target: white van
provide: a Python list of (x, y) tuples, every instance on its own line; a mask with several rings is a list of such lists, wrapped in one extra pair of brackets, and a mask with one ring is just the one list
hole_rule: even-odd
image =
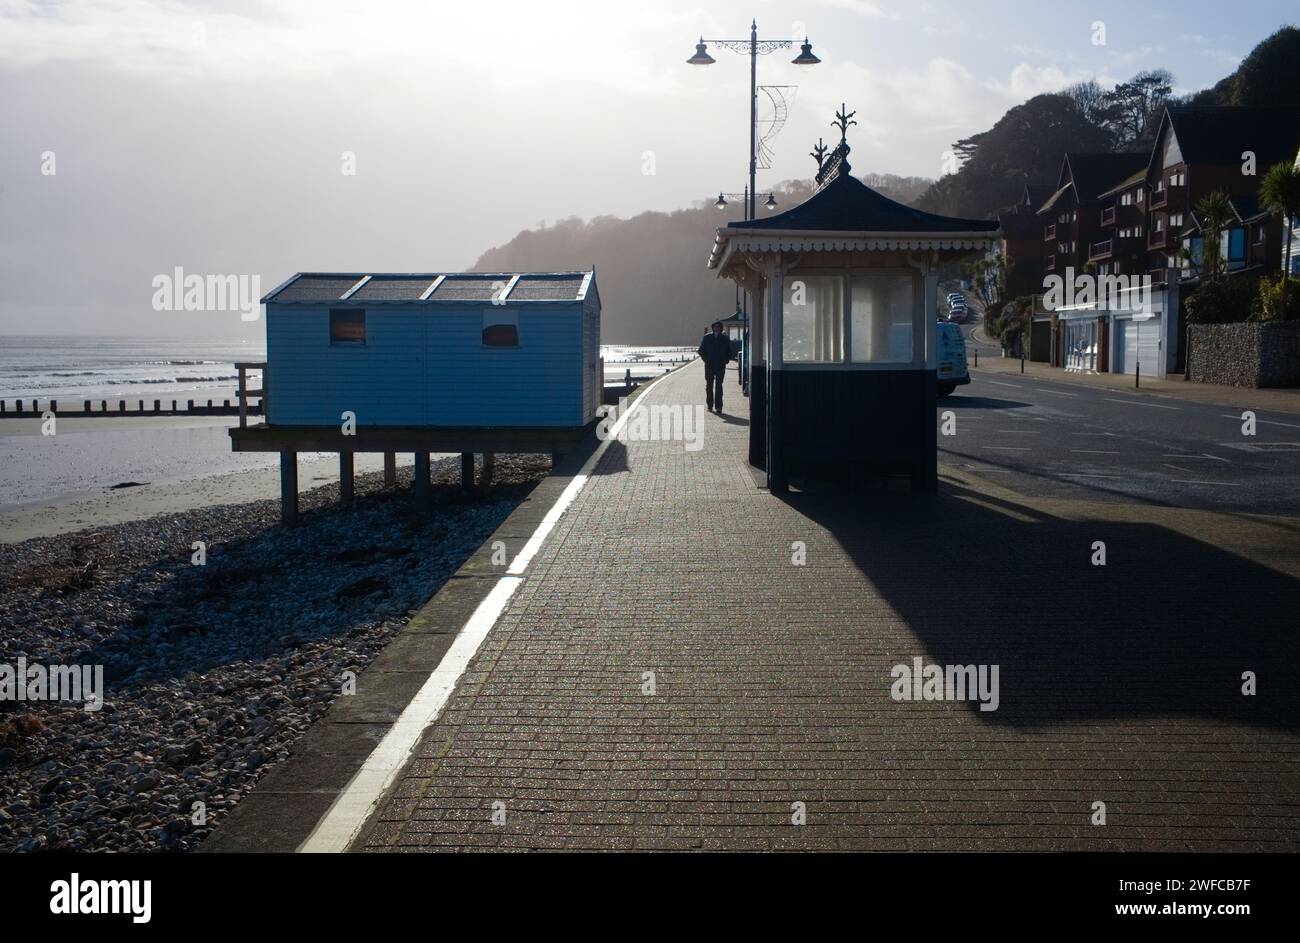
[(959, 385), (965, 385), (971, 382), (967, 366), (965, 339), (958, 324), (946, 321), (940, 321), (936, 324), (937, 342), (937, 394), (941, 398), (951, 395)]

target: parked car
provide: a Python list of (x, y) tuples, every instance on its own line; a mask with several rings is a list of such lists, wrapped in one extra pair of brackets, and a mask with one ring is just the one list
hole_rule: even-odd
[(970, 378), (967, 366), (965, 340), (960, 328), (955, 324), (948, 322), (940, 322), (936, 325), (937, 341), (937, 394), (941, 398), (951, 395), (959, 385), (970, 384)]
[(959, 324), (964, 324), (968, 319), (968, 310), (964, 307), (955, 308), (950, 312), (949, 321)]

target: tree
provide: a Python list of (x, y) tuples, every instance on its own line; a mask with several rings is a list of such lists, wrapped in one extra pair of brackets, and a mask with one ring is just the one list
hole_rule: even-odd
[(1199, 217), (1203, 238), (1202, 260), (1205, 271), (1209, 277), (1213, 278), (1221, 274), (1222, 261), (1220, 248), (1224, 232), (1229, 228), (1236, 214), (1228, 194), (1222, 191), (1217, 191), (1206, 195), (1195, 205), (1195, 213)]
[(1111, 132), (1116, 143), (1122, 145), (1134, 144), (1142, 140), (1156, 121), (1171, 94), (1174, 78), (1166, 69), (1141, 71), (1128, 82), (1118, 84), (1104, 95), (1096, 107), (1097, 120)]
[(1281, 292), (1281, 312), (1289, 311), (1287, 303), (1290, 270), (1288, 263), (1291, 253), (1295, 218), (1300, 214), (1300, 171), (1294, 163), (1281, 162), (1270, 168), (1261, 181), (1258, 193), (1260, 203), (1272, 212), (1281, 215), (1286, 247), (1283, 257), (1283, 268)]

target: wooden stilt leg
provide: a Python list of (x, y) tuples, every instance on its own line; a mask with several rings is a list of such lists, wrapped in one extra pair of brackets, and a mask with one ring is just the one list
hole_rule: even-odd
[(552, 467), (553, 471), (563, 460), (565, 456), (565, 453), (560, 451), (553, 451), (551, 454)]
[(495, 464), (495, 453), (485, 452), (483, 455), (483, 461), (479, 485), (481, 490), (487, 490), (491, 486), (494, 474)]
[(473, 489), (474, 485), (474, 453), (470, 452), (463, 452), (461, 455), (461, 482), (463, 490), (469, 491)]
[(384, 482), (386, 486), (394, 486), (397, 480), (396, 463), (396, 457), (394, 452), (384, 452)]
[(422, 509), (430, 509), (432, 502), (430, 475), (430, 453), (415, 452), (414, 472), (415, 478), (414, 489), (417, 506)]
[(352, 505), (354, 497), (354, 453), (348, 452), (340, 452), (340, 472), (339, 495), (340, 503), (344, 505)]
[(294, 526), (298, 519), (298, 494), (297, 453), (293, 451), (281, 451), (280, 456), (280, 468), (282, 511), (282, 521), (285, 526)]

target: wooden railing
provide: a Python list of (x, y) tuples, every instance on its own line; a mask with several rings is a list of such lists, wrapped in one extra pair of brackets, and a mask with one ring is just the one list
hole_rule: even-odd
[(1101, 214), (1101, 225), (1106, 226), (1115, 224), (1116, 218), (1116, 210), (1115, 206), (1110, 206), (1102, 209)]
[(1167, 230), (1151, 231), (1149, 235), (1148, 246), (1151, 248), (1163, 248), (1167, 243)]
[(1044, 236), (1044, 241), (1053, 241), (1056, 237), (1056, 224), (1050, 224), (1045, 227)]
[[(246, 428), (249, 408), (249, 400), (254, 397), (260, 400), (261, 407), (260, 411), (266, 422), (267, 414), (267, 390), (268, 386), (267, 377), (268, 373), (267, 362), (244, 362), (233, 364), (238, 372), (238, 384), (237, 395), (239, 411), (240, 428)], [(248, 389), (248, 374), (251, 371), (261, 372), (261, 389)]]
[(1160, 208), (1165, 206), (1168, 202), (1169, 192), (1168, 188), (1152, 192), (1151, 205), (1152, 208)]

